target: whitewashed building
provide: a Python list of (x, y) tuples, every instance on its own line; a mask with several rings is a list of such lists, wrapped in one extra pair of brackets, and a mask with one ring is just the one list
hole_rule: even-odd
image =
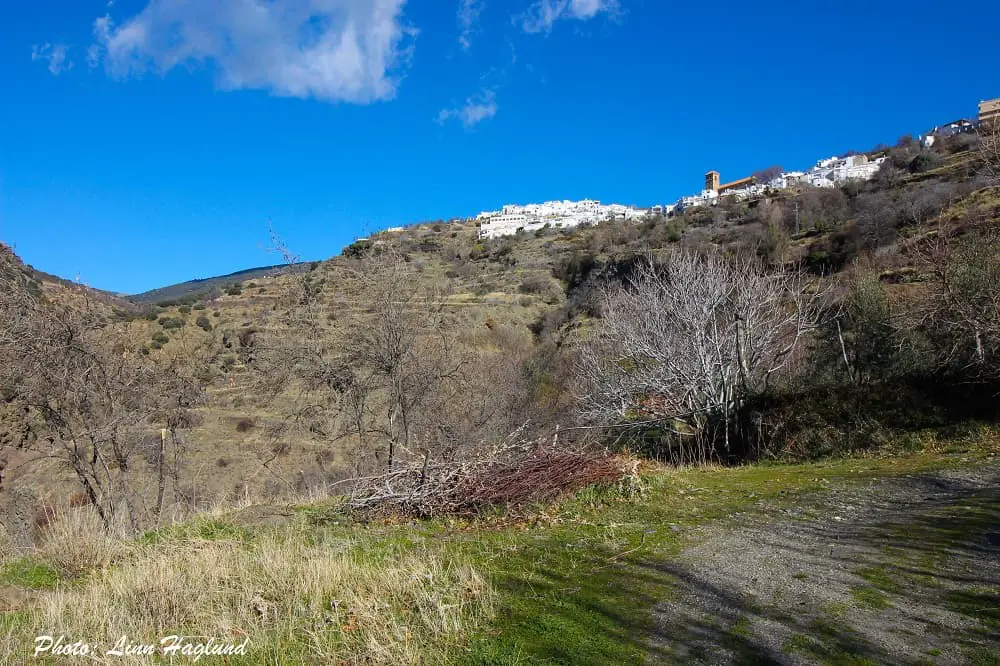
[[(736, 187), (722, 187), (720, 191), (705, 189), (698, 195), (681, 197), (669, 212), (681, 212), (689, 208), (708, 205), (716, 205), (721, 198), (732, 197), (739, 201), (764, 197), (769, 191), (782, 190), (803, 185), (821, 188), (834, 188), (852, 180), (869, 180), (875, 176), (887, 158), (883, 157), (873, 160), (864, 155), (853, 155), (844, 157), (830, 157), (819, 160), (815, 166), (804, 172), (800, 171), (783, 172), (765, 184), (751, 181)], [(709, 172), (717, 177), (717, 172)]]
[(719, 194), (716, 190), (705, 189), (698, 195), (683, 197), (674, 205), (674, 212), (682, 212), (687, 209), (697, 207), (708, 205), (714, 205), (718, 202)]
[(492, 238), (513, 235), (521, 231), (534, 231), (545, 227), (558, 228), (565, 228), (588, 224), (594, 224), (607, 220), (617, 220), (634, 221), (643, 218), (649, 211), (619, 204), (602, 205), (599, 201), (593, 200), (571, 201), (566, 200), (524, 205), (505, 205), (500, 211), (482, 212), (475, 218), (479, 225), (479, 238)]

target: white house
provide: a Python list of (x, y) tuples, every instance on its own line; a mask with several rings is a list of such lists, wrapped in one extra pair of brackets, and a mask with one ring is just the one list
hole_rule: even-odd
[(647, 211), (618, 204), (603, 205), (597, 200), (584, 200), (576, 202), (565, 200), (523, 205), (504, 205), (501, 211), (480, 213), (476, 218), (480, 225), (479, 238), (491, 238), (513, 235), (522, 230), (531, 231), (543, 228), (547, 225), (554, 228), (562, 228), (578, 226), (582, 224), (594, 224), (608, 219), (633, 220), (641, 219)]
[[(798, 171), (783, 172), (766, 183), (754, 183), (724, 190), (722, 197), (735, 197), (738, 201), (764, 196), (768, 190), (782, 190), (801, 185), (823, 188), (833, 188), (852, 180), (869, 180), (877, 174), (881, 166), (887, 158), (883, 157), (871, 161), (866, 155), (852, 155), (844, 157), (830, 157), (819, 160), (816, 165), (804, 172)], [(698, 195), (681, 197), (676, 204), (669, 208), (668, 213), (681, 212), (689, 208), (708, 205), (716, 205), (721, 197), (717, 191), (706, 189)]]

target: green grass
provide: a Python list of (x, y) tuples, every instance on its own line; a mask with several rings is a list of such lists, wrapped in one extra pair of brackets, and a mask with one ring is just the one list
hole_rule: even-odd
[(55, 589), (60, 581), (60, 576), (57, 570), (47, 563), (30, 557), (25, 557), (12, 561), (4, 566), (0, 575), (0, 580), (8, 584), (15, 585), (23, 588), (39, 590), (48, 590)]
[(993, 647), (976, 647), (967, 649), (964, 652), (970, 666), (995, 666), (1000, 663), (1000, 649)]
[(216, 518), (198, 517), (186, 523), (171, 526), (147, 532), (140, 537), (139, 541), (144, 544), (152, 545), (164, 543), (179, 539), (199, 539), (209, 541), (227, 540), (247, 542), (251, 541), (253, 537), (253, 531)]
[(858, 606), (865, 609), (872, 610), (885, 610), (893, 605), (888, 595), (876, 588), (867, 586), (859, 586), (851, 589), (851, 594)]
[(888, 572), (886, 566), (879, 566), (862, 569), (854, 573), (869, 583), (877, 590), (891, 594), (895, 594), (899, 592), (902, 587)]

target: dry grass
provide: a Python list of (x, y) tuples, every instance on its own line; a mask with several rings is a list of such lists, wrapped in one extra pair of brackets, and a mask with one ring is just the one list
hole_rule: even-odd
[[(166, 635), (202, 636), (238, 643), (250, 638), (248, 657), (239, 663), (439, 663), (448, 660), (478, 620), (491, 612), (492, 592), (482, 577), (468, 566), (454, 566), (433, 557), (382, 558), (357, 552), (347, 541), (312, 544), (304, 532), (246, 540), (205, 540), (182, 535), (131, 545), (119, 564), (104, 566), (78, 582), (41, 595), (29, 618), (0, 634), (0, 653), (8, 653), (15, 664), (28, 657), (37, 632), (74, 637), (106, 651), (121, 635), (140, 642), (153, 642)], [(93, 562), (110, 552), (98, 546), (82, 556)]]
[(0, 524), (0, 565), (5, 564), (16, 556), (17, 552), (16, 543), (9, 533), (6, 527)]
[(88, 507), (71, 510), (60, 514), (57, 520), (51, 521), (44, 530), (38, 549), (39, 554), (57, 568), (63, 576), (76, 577), (91, 571), (105, 568), (124, 556), (126, 548), (123, 538), (124, 531), (108, 533), (104, 529), (96, 513)]

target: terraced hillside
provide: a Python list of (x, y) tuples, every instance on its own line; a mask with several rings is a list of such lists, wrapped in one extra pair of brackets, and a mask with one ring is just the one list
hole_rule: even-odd
[[(408, 290), (403, 310), (436, 316), (434, 331), (445, 333), (464, 385), (425, 409), (438, 418), (455, 410), (464, 416), (434, 427), (449, 429), (448, 437), (473, 445), (526, 425), (535, 433), (549, 432), (557, 424), (572, 425), (572, 351), (588, 334), (601, 286), (626, 275), (636, 257), (682, 247), (701, 252), (751, 252), (773, 267), (804, 266), (817, 284), (840, 284), (860, 260), (892, 298), (908, 298), (923, 291), (933, 271), (921, 244), (933, 236), (992, 229), (1000, 217), (1000, 196), (977, 175), (977, 155), (961, 145), (943, 146), (930, 158), (911, 145), (893, 148), (887, 168), (872, 183), (831, 190), (800, 190), (750, 204), (728, 201), (713, 209), (694, 209), (668, 220), (653, 218), (638, 224), (610, 223), (568, 230), (547, 229), (506, 239), (479, 242), (474, 224), (465, 222), (423, 224), (375, 236), (326, 261), (215, 279), (222, 287), (202, 297), (188, 288), (158, 292), (172, 298), (151, 305), (152, 293), (127, 301), (105, 296), (98, 301), (108, 317), (129, 322), (131, 334), (150, 358), (186, 363), (207, 389), (203, 400), (177, 434), (185, 452), (176, 469), (174, 494), (179, 506), (205, 506), (217, 502), (309, 494), (344, 478), (385, 464), (385, 442), (377, 434), (386, 404), (369, 404), (371, 437), (351, 425), (341, 402), (331, 402), (303, 415), (316, 396), (294, 382), (269, 390), (260, 371), (268, 349), (309, 341), (294, 320), (303, 288), (316, 294), (325, 353), (349, 351), (360, 330), (378, 326), (378, 280), (366, 258), (385, 249), (403, 258)], [(55, 462), (14, 455), (7, 460), (3, 485), (30, 491), (34, 505), (65, 506), (77, 490), (71, 473)], [(53, 298), (78, 296), (81, 288), (42, 280), (39, 287)], [(153, 451), (160, 441), (159, 428), (151, 423), (148, 444)], [(413, 449), (399, 455), (418, 460), (422, 451)], [(140, 463), (136, 473), (147, 475), (152, 469)]]

